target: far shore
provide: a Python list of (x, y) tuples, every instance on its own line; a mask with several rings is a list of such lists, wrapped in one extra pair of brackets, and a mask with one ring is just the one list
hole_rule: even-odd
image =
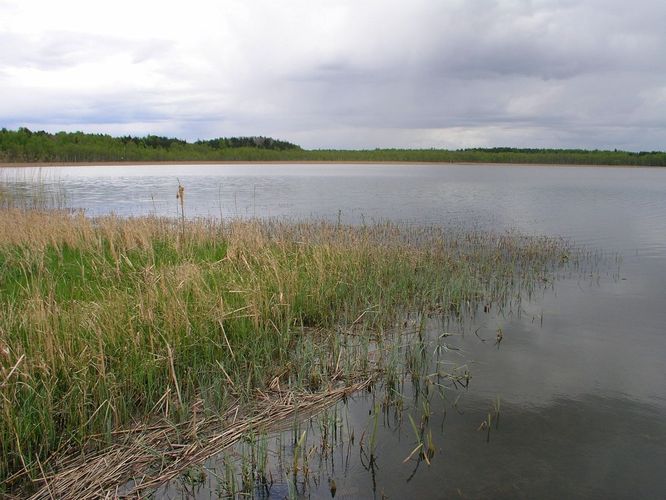
[(0, 168), (29, 168), (52, 167), (89, 167), (100, 166), (109, 167), (140, 166), (154, 166), (177, 165), (189, 166), (210, 165), (307, 165), (311, 164), (320, 165), (351, 164), (368, 165), (434, 165), (499, 166), (548, 167), (585, 167), (618, 168), (644, 168), (648, 169), (663, 168), (659, 166), (633, 165), (585, 164), (557, 163), (523, 163), (501, 162), (468, 162), (460, 161), (454, 162), (422, 161), (365, 161), (345, 160), (333, 161), (311, 160), (297, 160), (291, 161), (283, 160), (265, 161), (231, 160), (206, 160), (202, 161), (192, 160), (175, 161), (165, 160), (163, 161), (114, 161), (92, 162), (0, 162)]

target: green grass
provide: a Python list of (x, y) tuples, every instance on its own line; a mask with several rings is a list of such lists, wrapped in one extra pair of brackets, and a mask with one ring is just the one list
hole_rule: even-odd
[(425, 149), (307, 150), (288, 142), (264, 138), (240, 138), (216, 139), (191, 143), (179, 139), (155, 136), (139, 137), (113, 137), (109, 135), (77, 132), (72, 133), (62, 132), (54, 134), (22, 128), (16, 131), (0, 129), (0, 162), (64, 162), (68, 163), (93, 162), (188, 161), (316, 161), (345, 162), (447, 162), (553, 164), (666, 166), (666, 151), (633, 151), (503, 147), (450, 150), (433, 148)]
[(112, 431), (158, 416), (176, 422), (187, 419), (194, 404), (203, 404), (205, 412), (216, 414), (237, 397), (248, 402), (278, 374), (287, 386), (315, 389), (325, 384), (333, 369), (325, 358), (342, 350), (337, 332), (353, 326), (363, 335), (376, 335), (398, 324), (408, 311), (454, 314), (467, 302), (503, 302), (535, 286), (565, 260), (566, 246), (562, 241), (509, 234), (449, 232), (433, 227), (402, 227), (387, 223), (355, 228), (319, 222), (296, 223), (259, 221), (186, 221), (152, 218), (90, 218), (66, 212), (3, 208), (0, 215), (0, 482), (25, 469), (35, 478), (52, 455), (91, 445), (91, 435), (99, 447), (112, 442)]

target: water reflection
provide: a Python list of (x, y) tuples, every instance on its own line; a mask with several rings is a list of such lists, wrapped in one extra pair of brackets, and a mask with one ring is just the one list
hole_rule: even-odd
[[(387, 440), (378, 452), (377, 484), (394, 497), (432, 497), (434, 489), (438, 498), (462, 497), (467, 498), (658, 498), (666, 487), (666, 483), (660, 471), (666, 457), (666, 429), (663, 423), (664, 412), (645, 404), (624, 398), (606, 398), (588, 394), (574, 400), (562, 396), (546, 406), (532, 408), (502, 403), (500, 423), (488, 443), (476, 424), (486, 418), (491, 402), (468, 395), (464, 404), (464, 415), (454, 411), (447, 412), (442, 434), (436, 434), (437, 453), (430, 467), (420, 467), (418, 480), (407, 481), (412, 472), (408, 466), (398, 467), (414, 446), (409, 438)], [(347, 481), (338, 481), (339, 493), (345, 493), (345, 484), (366, 484), (365, 491), (349, 492), (369, 499), (372, 495), (365, 472), (357, 465), (351, 469)]]
[[(599, 363), (581, 358), (599, 347), (594, 339), (590, 350), (585, 332), (563, 329), (557, 314), (547, 313), (542, 323), (538, 308), (558, 299), (556, 294), (548, 291), (540, 300), (498, 311), (496, 306), (465, 311), (456, 319), (432, 318), (426, 322), (423, 336), (409, 331), (388, 343), (396, 349), (400, 369), (400, 381), (391, 380), (389, 371), (369, 392), (363, 393), (305, 422), (295, 422), (291, 431), (265, 438), (266, 464), (261, 477), (269, 478), (245, 490), (262, 497), (331, 498), (333, 483), (335, 498), (511, 498), (658, 498), (666, 487), (666, 479), (660, 471), (666, 457), (666, 406), (663, 398), (650, 395), (635, 378), (624, 386), (612, 375), (626, 373), (627, 368), (608, 355), (623, 348), (611, 339), (610, 348), (600, 352)], [(240, 476), (247, 460), (255, 462), (257, 446), (241, 445), (234, 453), (215, 457), (203, 466), (208, 479), (195, 487), (172, 482), (157, 493), (160, 498), (183, 496), (202, 498), (228, 493), (218, 480), (231, 466)], [(293, 467), (295, 454), (300, 457), (300, 468)], [(581, 276), (564, 285), (586, 282)], [(646, 385), (655, 390), (654, 380)]]
[[(334, 219), (341, 210), (344, 221), (353, 223), (375, 219), (388, 219), (419, 223), (430, 222), (492, 228), (511, 228), (530, 233), (558, 234), (572, 237), (581, 243), (621, 251), (642, 251), (664, 255), (666, 228), (666, 169), (609, 168), (587, 167), (566, 168), (533, 166), (387, 165), (344, 164), (340, 165), (181, 165), (44, 168), (39, 171), (43, 181), (65, 185), (70, 205), (83, 208), (93, 215), (114, 212), (121, 215), (176, 214), (175, 191), (179, 180), (186, 186), (189, 216), (247, 216), (300, 218), (313, 216)], [(20, 177), (30, 180), (37, 176), (28, 169), (4, 169), (5, 178)]]
[[(409, 482), (420, 452), (403, 463), (417, 445), (409, 414), (419, 428), (424, 408), (408, 385), (402, 416), (379, 420), (373, 462), (369, 468), (369, 427), (381, 398), (375, 392), (331, 410), (342, 434), (338, 444), (318, 462), (313, 455), (309, 479), (300, 478), (299, 489), (286, 480), (285, 469), (279, 467), (278, 452), (289, 455), (289, 435), (272, 445), (274, 478), (270, 496), (331, 497), (330, 479), (335, 481), (336, 498), (462, 497), (467, 498), (663, 498), (666, 480), (661, 468), (666, 461), (666, 249), (666, 169), (629, 169), (430, 165), (283, 165), (229, 166), (138, 166), (43, 169), (43, 182), (59, 189), (64, 187), (70, 206), (83, 208), (90, 214), (140, 215), (144, 214), (177, 215), (176, 191), (179, 179), (186, 189), (185, 211), (188, 216), (322, 218), (351, 223), (387, 219), (409, 223), (498, 230), (508, 229), (573, 238), (578, 244), (606, 251), (610, 261), (598, 274), (565, 276), (552, 289), (510, 308), (475, 314), (459, 325), (430, 324), (433, 339), (446, 331), (447, 368), (465, 364), (473, 375), (469, 389), (447, 389), (445, 398), (431, 398), (428, 425), (436, 451), (431, 466), (421, 463)], [(218, 457), (206, 465), (213, 471), (203, 484), (171, 485), (157, 493), (166, 498), (192, 493), (199, 498), (216, 497), (230, 457)], [(479, 427), (500, 397), (500, 427), (491, 430), (490, 443)], [(309, 442), (319, 444), (320, 430), (312, 429)], [(22, 170), (22, 187), (36, 181)], [(494, 343), (498, 328), (504, 336), (499, 349)], [(364, 431), (365, 459), (359, 447)], [(13, 172), (5, 170), (5, 178), (11, 180)]]
[[(563, 396), (544, 406), (534, 407), (502, 403), (498, 427), (493, 420), (490, 436), (477, 425), (496, 409), (493, 402), (468, 393), (463, 401), (457, 400), (456, 405), (439, 403), (428, 419), (434, 453), (429, 458), (429, 465), (414, 452), (418, 439), (410, 428), (409, 415), (419, 423), (422, 415), (418, 402), (413, 402), (402, 412), (403, 425), (396, 425), (396, 418), (380, 413), (376, 420), (377, 400), (372, 394), (361, 395), (278, 437), (265, 438), (267, 465), (261, 480), (253, 483), (247, 491), (254, 496), (276, 498), (524, 498), (659, 498), (666, 487), (662, 469), (666, 456), (666, 429), (663, 410), (631, 399), (587, 394), (573, 400)], [(189, 475), (159, 490), (156, 495), (161, 498), (214, 498), (226, 496), (230, 466), (237, 475), (237, 487), (242, 491), (242, 473), (251, 468), (250, 459), (257, 451), (246, 444), (238, 446), (236, 453), (217, 457), (204, 465), (200, 482), (193, 484)], [(381, 428), (371, 457), (368, 435), (377, 419)], [(300, 454), (300, 466), (309, 468), (293, 476), (294, 453)], [(303, 434), (308, 438), (298, 446), (294, 444)]]

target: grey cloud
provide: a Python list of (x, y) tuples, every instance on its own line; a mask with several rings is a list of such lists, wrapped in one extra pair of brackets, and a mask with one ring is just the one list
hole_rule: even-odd
[(133, 123), (150, 124), (190, 138), (243, 134), (273, 135), (300, 142), (307, 147), (444, 146), (503, 145), (663, 149), (666, 139), (666, 35), (662, 25), (666, 15), (666, 2), (639, 0), (631, 4), (614, 0), (492, 1), (436, 2), (416, 0), (408, 5), (396, 2), (330, 3), (342, 6), (336, 23), (326, 27), (314, 4), (299, 5), (301, 17), (294, 19), (287, 3), (279, 9), (266, 3), (269, 14), (262, 17), (262, 8), (243, 3), (244, 14), (235, 18), (232, 10), (221, 23), (227, 34), (219, 39), (211, 32), (184, 50), (182, 40), (141, 39), (51, 31), (36, 37), (6, 33), (0, 35), (0, 70), (7, 101), (27, 90), (12, 86), (11, 68), (26, 66), (49, 72), (122, 53), (139, 67), (148, 67), (156, 82), (151, 88), (130, 80), (121, 88), (97, 92), (93, 87), (75, 92), (30, 88), (32, 103), (6, 106), (0, 117), (5, 123), (102, 124), (131, 130)]
[[(514, 18), (496, 15), (505, 26), (498, 30), (492, 21), (493, 9), (478, 22), (483, 29), (471, 32), (466, 25), (475, 16), (474, 7), (467, 12), (458, 12), (463, 27), (453, 31), (426, 29), (417, 44), (426, 48), (410, 60), (398, 58), (394, 65), (375, 72), (365, 72), (350, 64), (337, 64), (333, 75), (316, 66), (311, 73), (315, 85), (301, 86), (298, 92), (299, 99), (314, 102), (302, 106), (336, 118), (338, 126), (443, 128), (460, 126), (517, 125), (542, 130), (551, 129), (550, 138), (568, 136), (564, 131), (576, 129), (578, 145), (584, 147), (585, 136), (599, 144), (601, 135), (617, 138), (617, 134), (608, 134), (609, 127), (635, 135), (640, 127), (650, 127), (652, 140), (664, 139), (665, 103), (654, 98), (665, 75), (665, 59), (659, 56), (666, 47), (666, 40), (660, 26), (651, 21), (655, 13), (646, 7), (633, 8), (628, 25), (621, 24), (627, 9), (609, 4), (596, 4), (600, 14), (591, 20), (586, 14), (594, 13), (591, 5), (581, 10), (580, 3), (568, 3), (555, 10), (551, 19), (537, 24), (530, 30), (513, 29)], [(633, 142), (635, 148), (646, 143), (642, 140)], [(655, 10), (664, 11), (663, 6), (654, 4)], [(623, 144), (628, 147), (633, 141), (624, 139)]]

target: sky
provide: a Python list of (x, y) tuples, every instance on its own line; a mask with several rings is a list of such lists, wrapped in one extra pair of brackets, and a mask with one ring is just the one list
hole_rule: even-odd
[(157, 134), (192, 140), (231, 136), (264, 135), (294, 142), (308, 148), (454, 148), (508, 146), (654, 150), (666, 150), (666, 2), (662, 0), (203, 0), (176, 1), (166, 0), (58, 0), (0, 0), (0, 127), (138, 135)]

